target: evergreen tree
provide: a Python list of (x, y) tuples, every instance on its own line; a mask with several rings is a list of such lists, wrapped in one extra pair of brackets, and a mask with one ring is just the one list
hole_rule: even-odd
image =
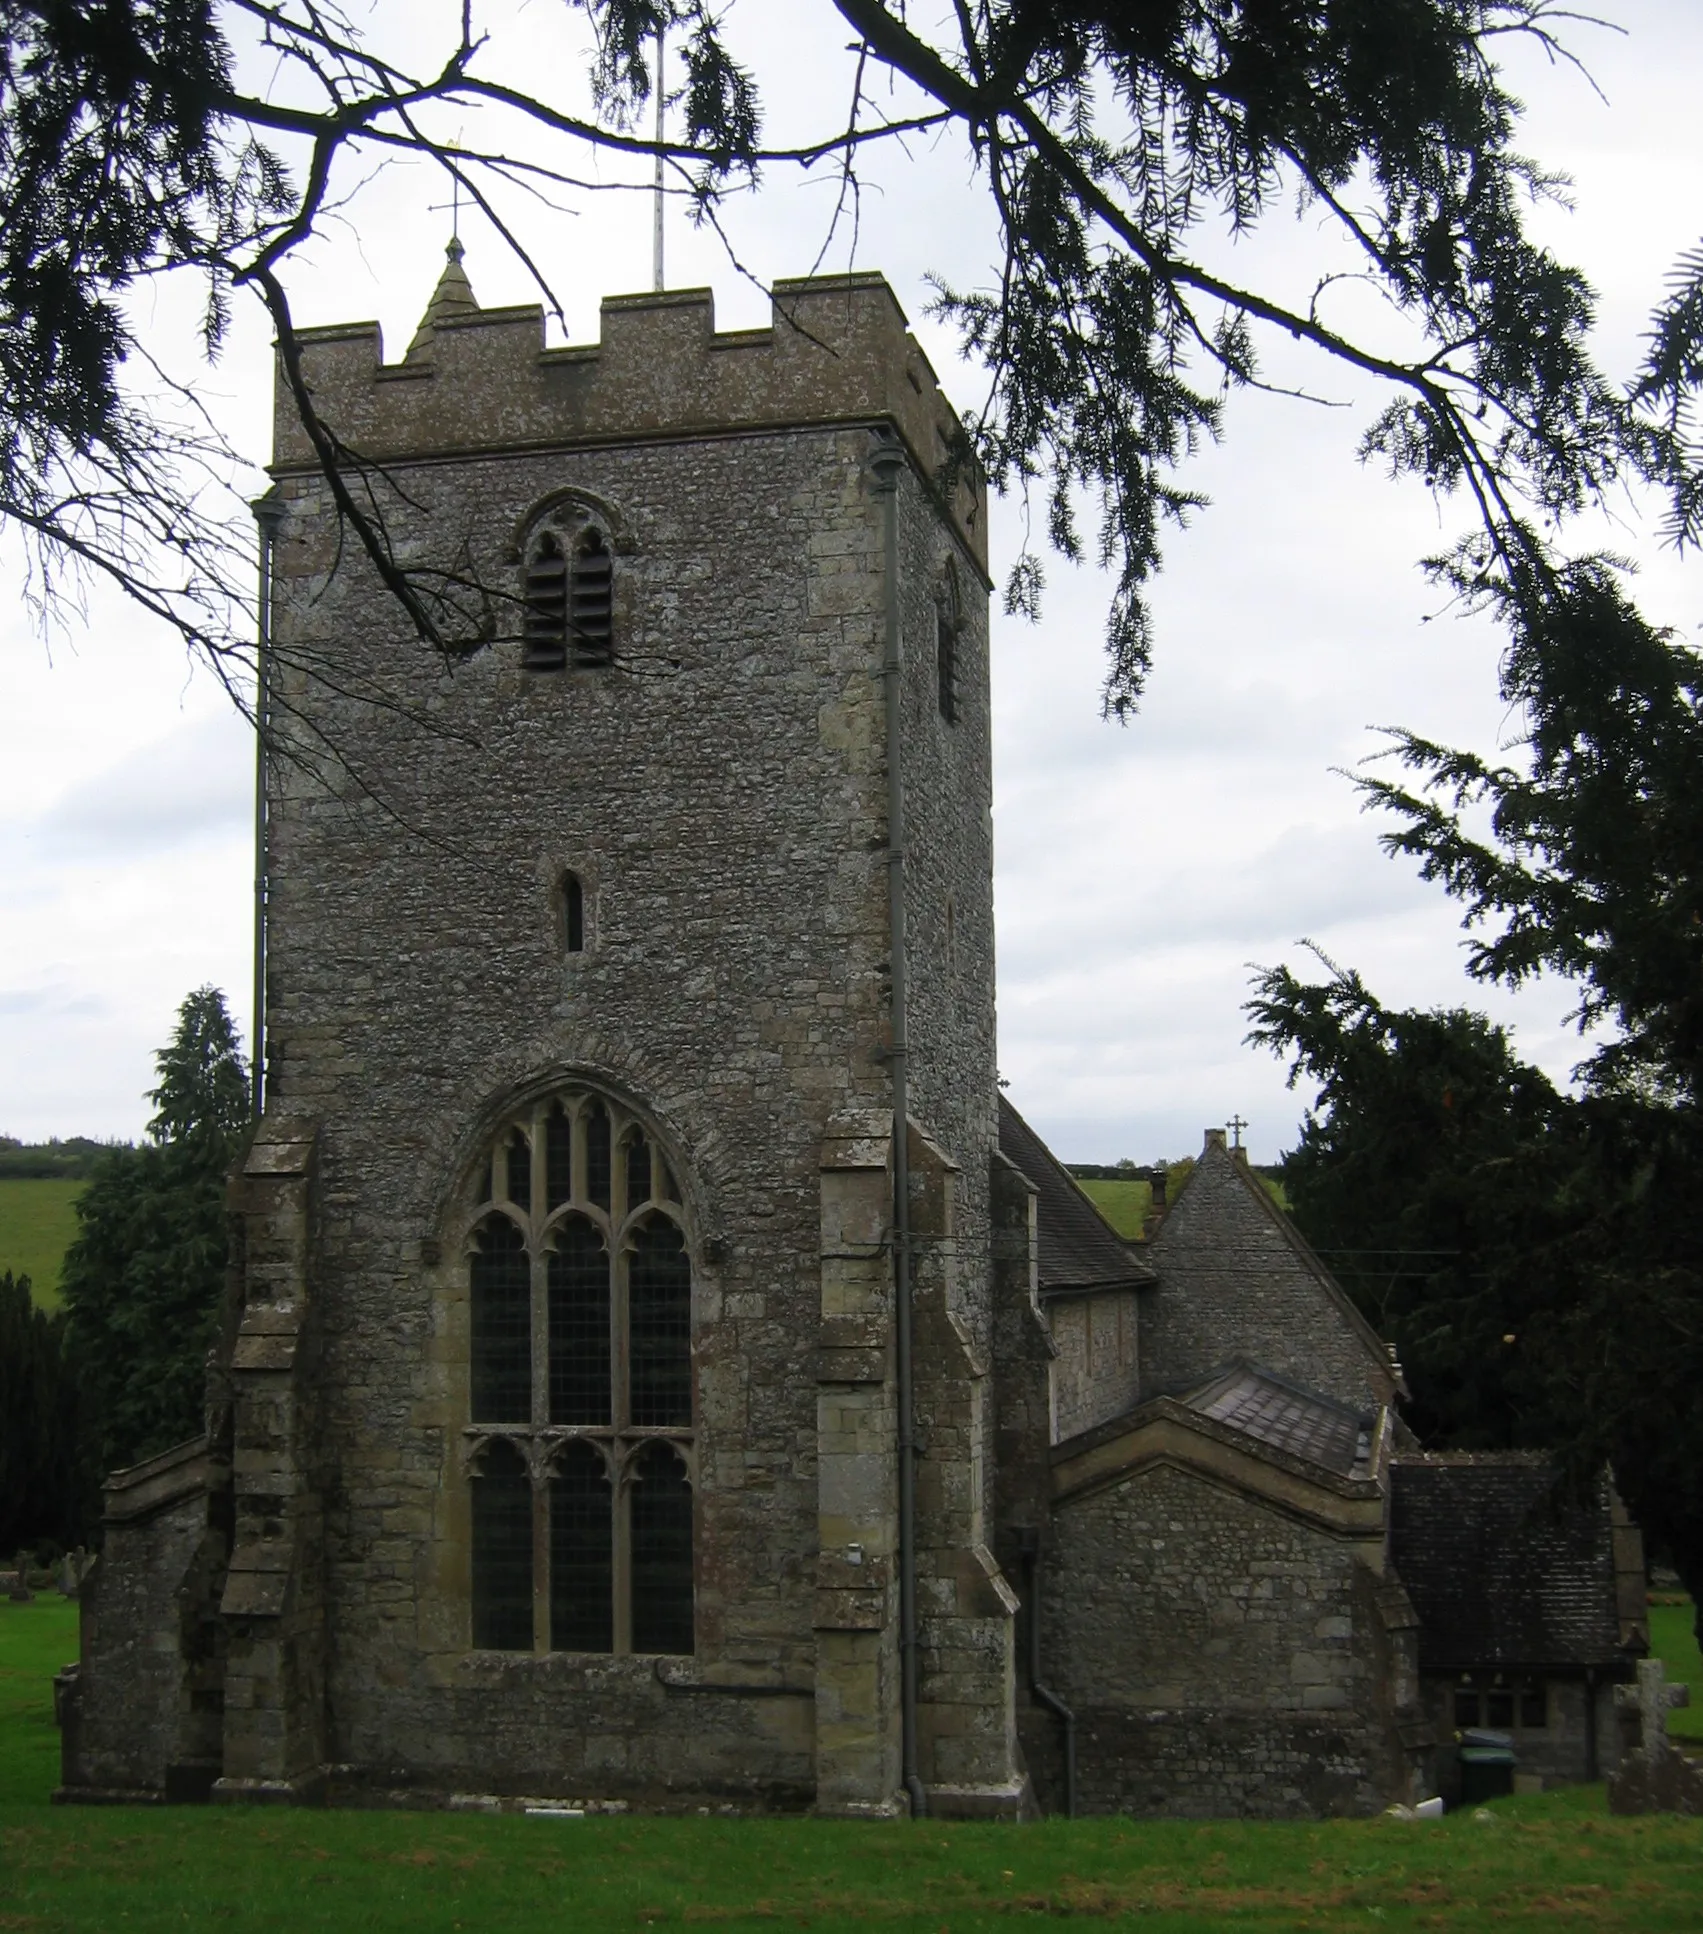
[(1379, 1332), (1396, 1345), (1413, 1395), (1407, 1418), (1426, 1442), (1464, 1449), (1547, 1443), (1554, 1432), (1544, 1390), (1533, 1380), (1530, 1330), (1553, 1285), (1539, 1262), (1563, 1227), (1577, 1123), (1575, 1106), (1538, 1071), (1519, 1062), (1504, 1031), (1470, 1010), (1392, 1011), (1382, 1006), (1356, 974), (1340, 972), (1311, 985), (1279, 967), (1259, 976), (1250, 1037), (1291, 1058), (1293, 1079), (1304, 1073), (1319, 1083), (1319, 1100), (1282, 1168), (1284, 1186), (1294, 1219)]
[[(377, 156), (419, 156), (446, 170), (485, 210), (560, 312), (517, 198), (643, 167), (659, 33), (685, 75), (659, 160), (698, 218), (713, 227), (725, 193), (828, 165), (841, 174), (841, 216), (852, 222), (867, 157), (927, 131), (924, 149), (960, 157), (998, 235), (982, 287), (937, 290), (937, 307), (987, 374), (986, 402), (941, 461), (949, 478), (973, 451), (997, 484), (1042, 494), (1049, 542), (1068, 558), (1098, 552), (1119, 572), (1108, 628), (1107, 702), (1120, 711), (1137, 700), (1150, 656), (1148, 592), (1166, 530), (1200, 505), (1181, 468), (1221, 427), (1226, 392), (1261, 380), (1261, 339), (1299, 341), (1379, 395), (1364, 451), (1469, 505), (1503, 583), (1522, 597), (1547, 571), (1535, 536), (1635, 474), (1673, 490), (1676, 529), (1689, 532), (1703, 489), (1689, 411), (1703, 365), (1703, 264), (1685, 262), (1638, 384), (1626, 395), (1594, 366), (1590, 287), (1528, 232), (1530, 206), (1564, 187), (1520, 152), (1518, 103), (1497, 64), (1510, 40), (1556, 55), (1568, 14), (1549, 0), (1219, 0), (1211, 6), (1096, 0), (968, 0), (927, 11), (888, 0), (832, 0), (816, 28), (830, 57), (851, 37), (850, 107), (779, 146), (764, 141), (764, 100), (790, 83), (760, 20), (734, 0), (562, 0), (586, 25), (581, 70), (515, 60), (512, 34), (463, 9), (329, 9), (301, 0), (0, 0), (0, 514), (37, 544), (46, 565), (92, 560), (217, 659), (249, 589), (232, 581), (228, 538), (201, 488), (212, 454), (121, 376), (133, 339), (131, 285), (183, 269), (205, 283), (210, 354), (237, 292), (259, 294), (281, 346), (281, 373), (342, 519), (420, 637), (441, 650), (488, 643), (492, 587), (421, 566), (390, 544), (375, 475), (316, 413), (286, 288), (291, 263), (341, 197)], [(1302, 205), (1282, 275), (1263, 275), (1217, 245)], [(1372, 327), (1337, 297), (1342, 257), (1330, 244), (1309, 264), (1314, 230), (1344, 246), (1383, 301)], [(1007, 586), (1013, 606), (1032, 608), (1042, 584), (1040, 560), (1021, 556)], [(261, 22), (272, 59), (244, 64), (231, 50)], [(481, 131), (471, 146), (441, 132), (467, 115)]]
[[(1703, 1404), (1703, 1192), (1703, 1114), (1695, 1099), (1695, 1050), (1688, 978), (1675, 971), (1670, 1005), (1650, 997), (1663, 965), (1695, 945), (1690, 880), (1703, 856), (1683, 856), (1662, 823), (1693, 808), (1682, 792), (1667, 800), (1655, 772), (1683, 769), (1685, 728), (1672, 708), (1656, 703), (1642, 733), (1601, 729), (1572, 743), (1571, 775), (1545, 780), (1515, 769), (1494, 782), (1503, 839), (1547, 822), (1543, 859), (1469, 841), (1449, 812), (1416, 823), (1512, 916), (1479, 954), (1485, 970), (1550, 949), (1597, 965), (1586, 978), (1585, 1009), (1619, 1016), (1624, 1026), (1587, 1064), (1584, 1092), (1566, 1095), (1515, 1056), (1506, 1035), (1477, 1013), (1387, 1011), (1352, 973), (1309, 985), (1280, 967), (1261, 974), (1251, 1006), (1254, 1037), (1321, 1084), (1319, 1102), (1284, 1170), (1295, 1218), (1375, 1324), (1399, 1346), (1414, 1394), (1412, 1420), (1433, 1446), (1525, 1446), (1556, 1451), (1581, 1485), (1607, 1462), (1644, 1533), (1670, 1557), (1703, 1613)], [(1590, 822), (1619, 765), (1626, 862), (1610, 857), (1612, 813), (1597, 846)], [(1596, 684), (1610, 715), (1659, 699), (1601, 664)], [(1535, 891), (1523, 901), (1511, 890), (1522, 864), (1531, 865)], [(1575, 790), (1585, 798), (1570, 835), (1562, 803)], [(1638, 862), (1665, 845), (1668, 863), (1638, 875)], [(1577, 860), (1555, 871), (1549, 862), (1571, 843)]]
[(95, 1407), (96, 1441), (102, 1471), (123, 1467), (196, 1434), (201, 1427), (206, 1356), (214, 1335), (227, 1257), (226, 1177), (248, 1127), (247, 1083), (233, 1026), (219, 991), (203, 986), (183, 1002), (173, 1038), (156, 1056), (159, 1084), (149, 1095), (157, 1110), (141, 1147), (113, 1149), (99, 1164), (77, 1203), (79, 1232), (65, 1259), (62, 1282), (71, 1340)]
[(51, 1544), (65, 1548), (86, 1541), (98, 1516), (99, 1502), (87, 1438), (85, 1397), (67, 1342), (65, 1313), (50, 1314), (32, 1305), (29, 1277), (0, 1272), (0, 1553), (8, 1558), (19, 1549)]

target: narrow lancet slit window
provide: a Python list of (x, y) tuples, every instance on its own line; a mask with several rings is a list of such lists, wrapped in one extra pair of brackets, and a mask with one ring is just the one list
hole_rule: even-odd
[(950, 558), (936, 592), (937, 669), (937, 699), (940, 716), (949, 723), (956, 721), (958, 709), (957, 691), (959, 670), (958, 663), (962, 618), (956, 568)]
[(571, 871), (564, 875), (562, 885), (563, 941), (565, 951), (574, 954), (583, 952), (585, 947), (584, 892), (580, 877)]

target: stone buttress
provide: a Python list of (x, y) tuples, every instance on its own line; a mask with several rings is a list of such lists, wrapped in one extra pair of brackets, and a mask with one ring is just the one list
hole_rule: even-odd
[[(267, 813), (267, 1113), (239, 1184), (244, 1273), (203, 1446), (130, 1484), (98, 1603), (158, 1665), (147, 1727), (126, 1720), (97, 1644), (75, 1704), (90, 1785), (163, 1793), (168, 1769), (219, 1798), (509, 1806), (538, 1795), (631, 1806), (901, 1811), (893, 1205), (889, 775), (903, 782), (918, 1464), (919, 1774), (938, 1811), (1012, 1814), (1023, 1802), (1013, 1720), (1012, 1597), (992, 1554), (994, 1010), (985, 484), (953, 461), (958, 423), (884, 281), (860, 274), (778, 285), (766, 327), (718, 333), (707, 290), (606, 300), (597, 342), (547, 345), (539, 309), (480, 309), (457, 255), (404, 361), (387, 364), (376, 324), (301, 331), (301, 375), (387, 550), (445, 630), (428, 646), (340, 516), (279, 367)], [(897, 740), (887, 742), (888, 562), (898, 582)], [(874, 487), (875, 451), (900, 454), (891, 498)]]

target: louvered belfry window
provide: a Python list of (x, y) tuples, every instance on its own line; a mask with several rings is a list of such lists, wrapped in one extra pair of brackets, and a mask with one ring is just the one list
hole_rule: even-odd
[(610, 553), (600, 532), (592, 526), (583, 533), (575, 547), (569, 582), (568, 636), (574, 665), (597, 666), (610, 664), (613, 654), (613, 567)]
[(614, 658), (614, 567), (608, 540), (596, 525), (588, 524), (576, 531), (543, 530), (535, 534), (527, 547), (524, 580), (524, 631), (523, 668), (534, 673), (611, 665)]
[(479, 1164), (466, 1250), (469, 1305), (469, 1409), (465, 1440), (472, 1520), (471, 1634), (474, 1647), (498, 1650), (689, 1654), (693, 1650), (694, 1392), (691, 1357), (691, 1261), (675, 1172), (647, 1127), (611, 1098), (570, 1088), (530, 1107), (495, 1134)]
[(547, 530), (535, 540), (528, 556), (525, 579), (523, 668), (533, 671), (561, 670), (567, 661), (568, 563), (557, 535)]
[(962, 610), (956, 567), (949, 558), (936, 590), (937, 702), (941, 717), (949, 723), (955, 722), (958, 714), (958, 691), (960, 644), (963, 626)]

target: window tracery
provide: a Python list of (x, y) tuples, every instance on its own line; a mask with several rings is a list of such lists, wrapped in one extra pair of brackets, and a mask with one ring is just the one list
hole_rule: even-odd
[(676, 1175), (647, 1127), (618, 1104), (577, 1088), (547, 1098), (499, 1130), (479, 1171), (465, 1249), (470, 1310), (467, 1457), (471, 1523), (473, 1645), (488, 1649), (690, 1653), (693, 1649), (693, 1384), (691, 1360), (691, 1267)]
[(535, 672), (606, 666), (614, 661), (614, 560), (608, 536), (586, 512), (568, 507), (563, 520), (537, 528), (526, 542), (523, 581), (523, 669)]

